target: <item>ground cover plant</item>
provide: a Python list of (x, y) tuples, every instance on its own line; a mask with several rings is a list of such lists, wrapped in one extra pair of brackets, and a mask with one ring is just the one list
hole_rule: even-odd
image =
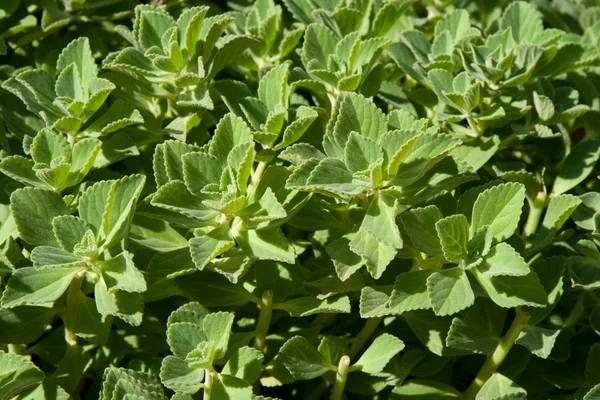
[(0, 399), (204, 400), (317, 399), (462, 399), (467, 400), (600, 399), (600, 169), (600, 3), (593, 0), (243, 0), (221, 1), (169, 0), (10, 0), (0, 6)]

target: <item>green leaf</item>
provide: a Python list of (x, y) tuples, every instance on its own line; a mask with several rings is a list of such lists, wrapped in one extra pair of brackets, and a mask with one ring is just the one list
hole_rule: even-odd
[(344, 92), (338, 100), (334, 120), (336, 124), (329, 126), (327, 132), (323, 138), (323, 147), (327, 156), (343, 159), (347, 140), (353, 131), (375, 142), (379, 141), (379, 137), (387, 130), (387, 125), (385, 116), (381, 110), (370, 100), (361, 95), (349, 92)]
[(395, 176), (390, 180), (396, 185), (407, 185), (412, 183), (421, 177), (443, 158), (453, 149), (459, 145), (460, 141), (448, 135), (428, 133), (424, 133), (413, 138), (405, 143), (391, 158), (389, 162), (388, 171), (391, 176)]
[(581, 228), (592, 231), (594, 230), (594, 215), (600, 211), (600, 193), (596, 192), (588, 192), (579, 197), (582, 203), (573, 211), (572, 216), (573, 221)]
[(429, 299), (427, 288), (427, 280), (433, 271), (429, 269), (412, 271), (400, 274), (396, 277), (395, 284), (389, 300), (389, 306), (391, 311), (395, 314), (401, 314), (407, 311), (432, 308)]
[(133, 220), (130, 233), (130, 239), (135, 243), (141, 246), (155, 251), (166, 252), (184, 248), (188, 246), (188, 241), (175, 229), (171, 225), (164, 221), (157, 219), (135, 214)]
[(414, 379), (394, 389), (389, 398), (391, 400), (396, 400), (413, 399), (417, 397), (427, 398), (429, 400), (437, 400), (460, 399), (460, 393), (450, 386), (439, 382), (427, 380)]
[(476, 397), (476, 400), (495, 400), (506, 399), (523, 400), (527, 398), (527, 392), (511, 380), (500, 373), (494, 373), (481, 388)]
[(344, 152), (344, 162), (348, 168), (352, 173), (368, 169), (370, 165), (379, 159), (383, 159), (383, 151), (377, 143), (355, 132), (351, 132), (346, 144)]
[(558, 231), (569, 218), (574, 211), (581, 203), (581, 199), (575, 196), (563, 194), (551, 198), (549, 203), (541, 226), (535, 238), (533, 249), (540, 249), (546, 246), (554, 237)]
[(404, 227), (408, 232), (412, 240), (419, 250), (427, 254), (434, 256), (438, 256), (443, 254), (441, 245), (436, 228), (436, 224), (443, 216), (439, 209), (434, 204), (423, 208), (414, 208), (400, 215), (400, 219)]
[(526, 2), (520, 1), (510, 4), (505, 10), (500, 23), (501, 29), (511, 28), (512, 35), (516, 43), (534, 43), (533, 38), (543, 31), (542, 15), (538, 12), (534, 6)]
[(509, 308), (521, 306), (544, 307), (547, 303), (547, 296), (536, 274), (532, 272), (524, 276), (490, 276), (481, 272), (476, 268), (472, 270), (479, 283), (488, 295), (499, 307)]
[(351, 368), (351, 370), (358, 370), (370, 374), (377, 374), (381, 372), (393, 357), (401, 351), (405, 346), (401, 340), (392, 335), (386, 333), (377, 337), (373, 342)]
[(501, 337), (506, 315), (506, 311), (496, 306), (489, 300), (482, 299), (475, 302), (475, 305), (453, 319), (446, 341), (447, 346), (460, 349), (470, 350), (478, 353), (489, 354), (495, 350)]
[(201, 270), (213, 260), (221, 254), (235, 245), (235, 243), (231, 237), (230, 230), (228, 224), (222, 224), (204, 235), (190, 239), (190, 252), (197, 268)]
[(85, 270), (83, 267), (69, 267), (51, 266), (40, 268), (26, 267), (18, 269), (12, 274), (2, 295), (2, 307), (10, 308), (25, 304), (35, 304), (52, 302), (61, 297), (77, 274)]
[(427, 278), (427, 288), (431, 304), (436, 315), (444, 316), (454, 314), (473, 305), (475, 298), (468, 278), (465, 272), (459, 266), (434, 273)]
[(90, 298), (80, 291), (77, 296), (78, 296), (77, 306), (75, 314), (75, 322), (73, 332), (76, 335), (96, 345), (103, 345), (108, 339), (112, 325), (110, 320), (104, 322), (101, 315), (97, 310), (94, 299)]
[(203, 330), (206, 336), (208, 342), (212, 343), (214, 354), (214, 358), (217, 359), (224, 357), (227, 350), (230, 335), (234, 319), (233, 313), (219, 312), (206, 315), (202, 322), (203, 324)]
[(578, 286), (587, 289), (595, 289), (600, 287), (600, 260), (578, 256), (573, 256), (568, 258), (567, 263), (568, 270), (574, 286)]
[(184, 358), (202, 342), (206, 340), (206, 336), (205, 336), (201, 325), (202, 319), (190, 322), (183, 322), (169, 323), (167, 331), (167, 341), (174, 355)]
[(51, 223), (54, 217), (69, 214), (67, 207), (61, 197), (56, 193), (52, 191), (34, 188), (25, 188), (14, 191), (11, 196), (11, 209), (20, 237), (24, 240), (34, 245), (45, 245), (58, 247)]
[(127, 236), (131, 223), (134, 208), (143, 188), (146, 178), (142, 175), (133, 175), (114, 182), (111, 187), (106, 200), (106, 208), (102, 217), (103, 247), (107, 248), (123, 239)]
[(262, 230), (241, 230), (234, 235), (235, 241), (248, 257), (255, 259), (283, 261), (281, 262), (295, 263), (295, 253), (293, 248), (279, 228), (270, 228)]
[(31, 259), (35, 267), (56, 266), (76, 266), (85, 267), (85, 262), (72, 254), (62, 249), (48, 246), (38, 246), (31, 252)]
[(59, 74), (72, 63), (75, 67), (81, 79), (82, 86), (89, 82), (93, 78), (98, 77), (98, 69), (92, 54), (88, 37), (81, 37), (74, 40), (64, 48), (58, 58), (56, 69), (58, 74)]
[(537, 356), (544, 359), (548, 357), (552, 351), (556, 340), (561, 331), (558, 329), (548, 329), (535, 326), (527, 325), (523, 329), (516, 341), (516, 343), (525, 347)]
[(337, 365), (342, 357), (348, 353), (348, 347), (346, 342), (344, 339), (334, 336), (324, 336), (319, 344), (318, 350), (325, 358), (331, 365)]
[(505, 183), (493, 187), (486, 190), (480, 194), (474, 204), (473, 208), (471, 226), (471, 236), (485, 225), (489, 225), (488, 230), (488, 234), (496, 240), (501, 241), (513, 234), (518, 225), (525, 196), (525, 187), (519, 183)]
[(202, 271), (202, 273), (196, 273), (175, 278), (177, 285), (187, 296), (207, 306), (217, 306), (242, 305), (255, 300), (253, 296), (241, 285), (234, 284), (221, 275), (208, 271)]
[(323, 313), (351, 313), (351, 306), (349, 296), (331, 297), (321, 300), (315, 297), (309, 296), (305, 297), (301, 297), (274, 305), (276, 309), (281, 309), (288, 312), (291, 316), (300, 317)]
[(370, 233), (374, 237), (383, 244), (397, 248), (402, 248), (402, 241), (398, 227), (396, 223), (396, 216), (398, 212), (398, 204), (392, 196), (381, 193), (377, 193), (373, 198), (361, 225), (360, 229)]
[(33, 342), (39, 338), (44, 332), (56, 313), (54, 309), (50, 307), (40, 306), (21, 306), (23, 307), (5, 308), (0, 308), (0, 330), (2, 333), (0, 340), (3, 343), (19, 343), (28, 344)]
[(363, 189), (362, 187), (354, 183), (353, 176), (341, 160), (334, 158), (325, 158), (319, 162), (310, 174), (306, 183), (307, 189), (312, 190), (329, 192), (342, 197), (352, 196), (362, 193)]
[(58, 216), (52, 219), (53, 232), (61, 247), (68, 252), (73, 252), (75, 246), (81, 242), (86, 234), (90, 229), (85, 221), (79, 217), (68, 215)]
[(2, 379), (0, 382), (0, 396), (6, 399), (10, 399), (27, 390), (38, 385), (44, 380), (45, 376), (41, 370), (25, 357), (16, 354), (0, 351), (0, 375)]
[(249, 383), (255, 382), (258, 379), (262, 372), (263, 363), (264, 357), (262, 353), (256, 349), (245, 346), (236, 350), (229, 359), (227, 363), (223, 368), (221, 374), (233, 376), (244, 380)]
[(435, 226), (443, 251), (444, 256), (449, 260), (461, 260), (467, 251), (467, 245), (469, 233), (469, 223), (466, 217), (461, 214), (457, 214), (441, 219), (436, 222)]
[(101, 137), (131, 125), (140, 124), (144, 123), (144, 120), (140, 112), (122, 100), (118, 99), (113, 103), (108, 111), (102, 115), (84, 130), (90, 135)]
[(133, 326), (139, 326), (142, 321), (144, 304), (142, 294), (135, 292), (129, 292), (118, 290), (113, 292), (109, 292), (106, 284), (103, 279), (99, 279), (94, 286), (94, 293), (98, 312), (102, 315), (105, 321), (109, 315), (116, 316)]
[(289, 64), (283, 63), (268, 71), (260, 80), (257, 94), (259, 99), (267, 108), (271, 113), (277, 111), (278, 107), (287, 108), (287, 100), (289, 93), (288, 94), (287, 84), (289, 69)]
[(253, 139), (249, 128), (241, 118), (237, 117), (230, 113), (223, 117), (218, 124), (213, 138), (210, 143), (209, 150), (209, 154), (217, 158), (223, 167), (226, 165), (228, 155), (235, 146), (243, 143), (252, 141)]
[(556, 195), (564, 193), (573, 188), (585, 180), (592, 171), (600, 156), (600, 139), (593, 139), (595, 140), (584, 141), (573, 147), (566, 159), (554, 183), (551, 194)]
[(39, 187), (43, 187), (44, 185), (36, 175), (34, 169), (34, 162), (27, 158), (17, 155), (4, 158), (0, 163), (0, 171), (10, 177), (25, 185)]
[(124, 252), (108, 260), (98, 262), (97, 266), (110, 294), (116, 291), (135, 292), (141, 293), (146, 291), (146, 283), (143, 275), (136, 267), (133, 261), (133, 255), (128, 252)]
[(460, 38), (469, 31), (470, 25), (469, 15), (467, 11), (459, 9), (449, 13), (435, 25), (435, 35), (436, 37), (441, 34), (445, 31), (449, 33), (454, 43)]
[(378, 279), (382, 275), (386, 268), (395, 257), (398, 249), (381, 242), (369, 232), (361, 228), (349, 244), (350, 250), (362, 257), (367, 267), (367, 269), (373, 278)]
[(499, 244), (491, 248), (488, 254), (486, 254), (481, 264), (476, 267), (481, 272), (489, 276), (524, 276), (529, 274), (530, 270), (529, 266), (517, 251), (507, 243), (499, 243)]
[(218, 375), (218, 380), (216, 380), (210, 396), (216, 400), (237, 399), (249, 399), (253, 396), (252, 391), (252, 387), (250, 384), (239, 378), (227, 375)]
[(103, 376), (102, 389), (100, 393), (100, 399), (104, 400), (116, 398), (123, 399), (131, 397), (140, 398), (151, 400), (159, 400), (164, 399), (163, 389), (157, 378), (146, 373), (129, 369), (112, 367), (105, 368)]
[(307, 380), (316, 378), (321, 376), (330, 370), (334, 370), (337, 368), (330, 364), (316, 348), (308, 342), (308, 340), (300, 336), (295, 336), (287, 341), (280, 349), (277, 357), (295, 378), (301, 380)]

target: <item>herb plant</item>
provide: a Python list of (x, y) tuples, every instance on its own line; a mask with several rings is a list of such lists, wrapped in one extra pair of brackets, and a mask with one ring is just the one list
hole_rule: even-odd
[(16, 0), (0, 6), (0, 399), (258, 400), (263, 399), (449, 399), (478, 400), (535, 399), (600, 399), (600, 173), (600, 7), (592, 0), (440, 0), (254, 0), (210, 1)]

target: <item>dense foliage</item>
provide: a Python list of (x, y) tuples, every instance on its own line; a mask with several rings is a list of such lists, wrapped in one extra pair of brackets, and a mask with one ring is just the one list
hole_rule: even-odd
[(462, 399), (467, 400), (600, 399), (600, 169), (600, 3), (596, 0), (239, 0), (225, 1), (51, 0), (9, 0), (0, 3), (0, 399), (213, 400), (304, 399)]

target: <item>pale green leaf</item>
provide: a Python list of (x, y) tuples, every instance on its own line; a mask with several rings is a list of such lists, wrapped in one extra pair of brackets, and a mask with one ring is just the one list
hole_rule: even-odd
[(423, 208), (414, 208), (400, 215), (400, 219), (404, 227), (408, 232), (412, 240), (419, 250), (433, 256), (443, 255), (441, 244), (436, 231), (436, 224), (443, 216), (439, 209), (434, 204)]
[(509, 5), (505, 10), (500, 23), (502, 29), (511, 28), (513, 37), (516, 43), (533, 43), (534, 37), (543, 31), (542, 15), (536, 9), (533, 5), (523, 1), (518, 1)]
[(222, 374), (237, 377), (249, 383), (255, 382), (258, 379), (262, 372), (263, 363), (264, 357), (262, 353), (256, 349), (244, 346), (234, 352), (221, 372)]
[(465, 272), (459, 266), (434, 273), (427, 278), (427, 288), (430, 302), (435, 313), (441, 316), (454, 314), (473, 305), (475, 298), (468, 278)]
[(328, 362), (308, 340), (300, 336), (295, 336), (287, 341), (280, 349), (277, 357), (295, 378), (301, 380), (307, 380), (316, 378), (323, 375), (330, 370), (335, 370), (336, 368)]
[(110, 293), (117, 291), (136, 292), (141, 293), (146, 291), (146, 283), (143, 275), (136, 267), (133, 261), (133, 254), (127, 252), (123, 252), (117, 256), (105, 261), (98, 261), (97, 266)]
[(476, 268), (472, 270), (479, 283), (488, 295), (499, 307), (509, 308), (521, 306), (544, 307), (547, 303), (547, 298), (539, 279), (533, 271), (524, 276), (490, 276), (481, 272)]
[(488, 354), (493, 352), (496, 348), (501, 337), (506, 315), (506, 311), (487, 299), (481, 299), (476, 301), (474, 306), (465, 311), (464, 313), (454, 318), (447, 336), (446, 341), (447, 346), (460, 349), (470, 350), (479, 353)]
[(573, 147), (566, 159), (556, 179), (552, 188), (552, 194), (556, 195), (564, 193), (573, 188), (586, 179), (592, 171), (600, 156), (600, 139), (584, 141)]
[(505, 239), (514, 233), (517, 227), (525, 198), (525, 187), (519, 183), (505, 183), (493, 187), (486, 190), (480, 194), (474, 204), (473, 208), (471, 224), (471, 235), (484, 226), (489, 225), (488, 230), (488, 234), (493, 238), (499, 241)]
[(234, 319), (234, 315), (232, 313), (220, 312), (207, 314), (202, 322), (204, 334), (206, 335), (207, 341), (211, 343), (214, 349), (214, 358), (217, 359), (223, 358), (227, 350), (230, 335)]
[(489, 276), (496, 276), (500, 275), (505, 276), (524, 276), (530, 273), (530, 268), (523, 258), (513, 247), (506, 243), (499, 243), (499, 244), (491, 248), (488, 254), (486, 254), (481, 264), (476, 267), (481, 272)]
[(403, 342), (395, 336), (386, 333), (378, 336), (351, 368), (351, 370), (359, 370), (371, 374), (377, 374), (381, 372), (392, 358), (402, 350), (405, 346)]
[(561, 331), (558, 329), (548, 329), (536, 326), (527, 325), (523, 329), (516, 341), (516, 344), (520, 344), (528, 349), (537, 356), (544, 359), (548, 357), (552, 351), (556, 340)]
[(56, 300), (62, 296), (78, 273), (84, 271), (83, 267), (66, 266), (64, 267), (51, 266), (42, 268), (26, 267), (18, 269), (12, 274), (2, 295), (2, 307), (9, 308), (25, 304), (35, 304), (51, 302)]
[(475, 399), (478, 400), (503, 400), (507, 399), (514, 400), (525, 400), (527, 397), (527, 392), (511, 380), (500, 373), (494, 373), (485, 383), (478, 392)]
[(461, 214), (457, 214), (439, 220), (435, 225), (439, 240), (441, 244), (444, 256), (449, 260), (461, 260), (467, 251), (467, 245), (469, 233), (469, 224), (467, 218)]
[(189, 394), (193, 394), (199, 391), (202, 386), (202, 381), (204, 377), (204, 369), (191, 368), (185, 360), (174, 356), (169, 355), (162, 360), (160, 372), (160, 377), (162, 384), (168, 388), (180, 393)]
[(306, 297), (301, 297), (281, 303), (276, 304), (275, 308), (287, 311), (291, 316), (300, 317), (323, 313), (351, 313), (351, 306), (349, 296), (331, 297), (322, 300), (312, 296), (304, 296)]
[(395, 314), (401, 314), (407, 311), (422, 309), (429, 309), (431, 306), (427, 290), (427, 280), (433, 272), (431, 269), (423, 269), (425, 270), (412, 271), (400, 274), (396, 278), (395, 284), (389, 300), (389, 306), (391, 311)]
[(25, 188), (14, 191), (11, 196), (11, 209), (20, 237), (24, 240), (34, 245), (46, 245), (58, 247), (51, 222), (54, 217), (69, 214), (67, 207), (61, 197), (56, 193), (52, 191), (34, 188)]

